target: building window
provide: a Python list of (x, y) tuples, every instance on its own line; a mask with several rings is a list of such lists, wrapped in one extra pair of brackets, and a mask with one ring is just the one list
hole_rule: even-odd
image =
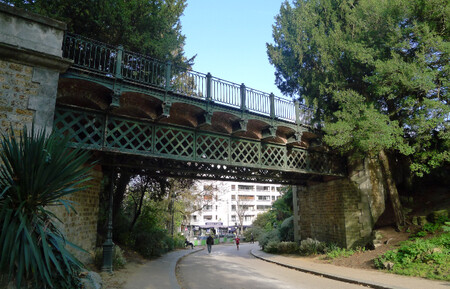
[(193, 215), (192, 218), (192, 219), (195, 223), (197, 220), (197, 215)]
[(258, 195), (257, 198), (258, 201), (270, 201), (270, 196), (260, 195)]
[(255, 197), (254, 195), (238, 195), (238, 199), (240, 200), (247, 201), (252, 201), (256, 198)]
[(236, 200), (236, 195), (231, 195), (231, 200)]
[(272, 196), (272, 200), (275, 200), (275, 196)]
[(236, 185), (231, 185), (231, 190), (234, 191), (236, 190)]
[(248, 221), (246, 222), (251, 221), (252, 221), (252, 220), (254, 216), (252, 215), (245, 215), (244, 217), (244, 221)]
[(231, 208), (232, 211), (236, 211), (236, 205), (232, 205)]
[(231, 215), (231, 221), (235, 222), (236, 220), (236, 215)]
[(269, 192), (270, 190), (270, 186), (256, 186), (256, 190), (259, 191), (265, 191)]
[(212, 215), (207, 215), (203, 216), (203, 219), (206, 220), (212, 220)]
[(267, 210), (271, 209), (271, 205), (257, 205), (257, 210), (261, 211), (262, 210)]
[(238, 185), (238, 190), (241, 191), (252, 191), (254, 190), (254, 186), (250, 185)]
[(212, 205), (205, 205), (204, 207), (204, 211), (212, 211)]

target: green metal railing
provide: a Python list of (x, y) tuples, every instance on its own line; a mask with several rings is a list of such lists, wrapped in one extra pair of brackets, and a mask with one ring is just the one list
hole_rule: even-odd
[(110, 115), (97, 111), (87, 111), (58, 107), (55, 112), (54, 130), (59, 134), (71, 136), (71, 146), (89, 149), (116, 152), (129, 153), (137, 155), (159, 157), (167, 159), (249, 167), (287, 171), (302, 173), (331, 174), (339, 174), (343, 171), (336, 164), (335, 156), (320, 152), (311, 152), (305, 149), (274, 144), (265, 143), (208, 132), (203, 132), (192, 129), (179, 127)]
[(218, 78), (211, 75), (202, 73), (176, 66), (169, 62), (165, 62), (137, 53), (124, 50), (122, 46), (114, 47), (82, 36), (66, 33), (63, 44), (63, 57), (68, 58), (74, 61), (73, 67), (89, 71), (104, 77), (124, 80), (157, 88), (190, 97), (216, 102), (239, 109), (291, 122), (310, 125), (313, 115), (313, 111), (304, 105), (270, 94)]

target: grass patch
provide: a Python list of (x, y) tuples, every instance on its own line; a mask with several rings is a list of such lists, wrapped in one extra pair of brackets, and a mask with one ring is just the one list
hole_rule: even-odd
[(402, 242), (400, 248), (389, 251), (374, 260), (376, 267), (380, 269), (386, 269), (390, 272), (402, 275), (422, 277), (432, 279), (450, 281), (450, 233), (446, 232), (428, 239), (418, 239)]
[(365, 250), (365, 248), (361, 247), (359, 247), (355, 249), (348, 249), (336, 247), (330, 251), (325, 254), (324, 259), (334, 259), (343, 257), (346, 258), (351, 256), (355, 254), (356, 253), (364, 252)]

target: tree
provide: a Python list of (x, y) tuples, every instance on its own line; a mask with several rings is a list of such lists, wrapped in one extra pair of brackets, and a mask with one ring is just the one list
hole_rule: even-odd
[(185, 37), (181, 32), (180, 18), (186, 6), (186, 0), (100, 0), (96, 1), (82, 0), (65, 1), (61, 0), (41, 0), (37, 1), (19, 0), (6, 0), (2, 2), (66, 22), (68, 26), (68, 31), (113, 45), (121, 44), (128, 50), (141, 53), (162, 60), (169, 60), (178, 65), (183, 65), (186, 61), (183, 50)]
[(303, 101), (316, 107), (316, 120), (323, 123), (326, 143), (345, 154), (356, 156), (368, 155), (378, 158), (382, 167), (395, 212), (397, 225), (403, 224), (403, 215), (388, 158), (403, 157), (409, 160), (411, 171), (420, 176), (450, 162), (450, 152), (449, 118), (450, 114), (448, 91), (449, 70), (448, 63), (450, 48), (448, 43), (450, 26), (447, 20), (448, 2), (444, 0), (397, 0), (389, 1), (367, 0), (308, 0), (282, 4), (273, 29), (274, 44), (267, 46), (269, 59), (276, 69), (276, 83), (285, 94), (299, 97)]

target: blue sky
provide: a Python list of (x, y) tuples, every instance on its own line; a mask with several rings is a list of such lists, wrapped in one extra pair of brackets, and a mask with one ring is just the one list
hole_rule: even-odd
[(244, 82), (246, 86), (266, 92), (272, 92), (278, 96), (282, 96), (275, 84), (274, 68), (269, 62), (267, 55), (266, 42), (273, 43), (272, 32), (272, 26), (275, 22), (274, 18), (279, 12), (280, 7), (284, 0), (187, 0), (187, 6), (181, 19), (182, 31), (186, 37), (185, 48), (186, 58), (197, 54), (193, 70), (205, 73), (209, 72), (214, 76), (240, 84)]

